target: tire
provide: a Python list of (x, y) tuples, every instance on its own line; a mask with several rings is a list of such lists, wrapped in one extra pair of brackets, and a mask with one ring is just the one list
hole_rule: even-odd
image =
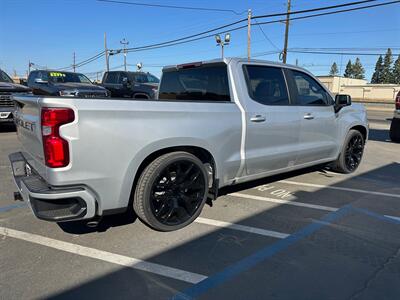
[(352, 173), (357, 170), (358, 167), (361, 162), (362, 157), (364, 150), (365, 141), (363, 135), (359, 131), (355, 130), (350, 130), (347, 135), (344, 142), (341, 152), (337, 160), (331, 166), (333, 171), (346, 174)]
[(400, 118), (393, 118), (391, 123), (390, 130), (390, 139), (394, 142), (400, 143)]
[(137, 215), (145, 224), (154, 229), (160, 231), (172, 231), (180, 229), (192, 223), (199, 215), (207, 199), (208, 191), (208, 178), (206, 169), (202, 162), (195, 156), (189, 153), (180, 151), (162, 155), (150, 163), (141, 174), (137, 183), (134, 196), (133, 207)]

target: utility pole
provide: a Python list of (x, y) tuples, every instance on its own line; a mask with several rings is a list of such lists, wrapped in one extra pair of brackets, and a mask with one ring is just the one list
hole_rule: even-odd
[(106, 70), (108, 73), (109, 69), (109, 53), (107, 48), (107, 44), (106, 31), (104, 34), (104, 44), (105, 52), (106, 66)]
[(283, 54), (283, 63), (286, 63), (287, 57), (288, 38), (289, 30), (290, 8), (291, 10), (291, 0), (287, 0), (287, 8), (286, 21), (285, 36)]
[(250, 60), (251, 54), (251, 23), (252, 13), (251, 9), (248, 9), (248, 21), (247, 28), (248, 26), (247, 39), (247, 54), (248, 60)]
[(76, 72), (76, 59), (75, 50), (73, 53), (73, 72)]
[(126, 59), (127, 57), (126, 46), (129, 45), (129, 41), (128, 41), (124, 38), (119, 42), (123, 45), (124, 53), (124, 70), (127, 71), (127, 63)]

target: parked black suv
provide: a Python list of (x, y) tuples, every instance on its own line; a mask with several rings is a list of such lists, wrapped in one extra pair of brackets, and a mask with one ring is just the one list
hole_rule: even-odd
[(19, 84), (15, 84), (11, 78), (3, 71), (0, 68), (0, 124), (8, 123), (12, 123), (13, 121), (14, 104), (11, 98), (11, 95), (14, 94), (27, 93), (31, 90), (27, 87)]
[(32, 90), (33, 94), (38, 95), (63, 96), (66, 97), (95, 98), (104, 98), (109, 97), (109, 91), (102, 87), (94, 84), (84, 75), (79, 73), (44, 70), (36, 70), (31, 72), (28, 78), (28, 85)]
[(125, 97), (139, 99), (150, 99), (155, 98), (158, 89), (159, 79), (150, 73), (140, 72), (111, 71), (105, 73), (102, 80), (102, 85), (111, 92), (111, 97)]

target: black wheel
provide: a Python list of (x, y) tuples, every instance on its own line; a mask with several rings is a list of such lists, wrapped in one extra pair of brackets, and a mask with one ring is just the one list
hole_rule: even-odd
[(206, 170), (202, 162), (195, 156), (186, 152), (172, 152), (159, 157), (149, 164), (141, 174), (136, 187), (134, 201), (134, 209), (139, 218), (145, 223), (154, 229), (161, 231), (173, 231), (185, 227), (196, 219), (200, 213), (206, 201), (208, 192), (208, 178)]
[(333, 163), (332, 168), (335, 171), (346, 174), (354, 172), (358, 167), (361, 161), (363, 155), (364, 149), (364, 143), (365, 143), (363, 135), (359, 131), (355, 130), (350, 130), (346, 138), (341, 152), (337, 160)]
[(400, 142), (400, 118), (393, 118), (391, 123), (390, 132), (390, 139), (394, 142)]

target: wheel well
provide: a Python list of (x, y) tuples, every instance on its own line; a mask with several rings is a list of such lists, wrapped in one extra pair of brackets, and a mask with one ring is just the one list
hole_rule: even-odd
[(146, 94), (140, 93), (136, 93), (138, 94), (134, 94), (133, 97), (133, 98), (138, 99), (149, 99), (150, 97)]
[(364, 140), (365, 141), (367, 137), (367, 130), (364, 126), (358, 125), (353, 127), (352, 126), (351, 130), (356, 130), (360, 132), (363, 136)]
[(139, 178), (145, 168), (153, 161), (158, 157), (167, 153), (178, 151), (184, 151), (192, 154), (198, 158), (204, 163), (208, 163), (211, 165), (213, 172), (213, 178), (215, 181), (215, 173), (216, 167), (214, 159), (210, 152), (201, 147), (191, 146), (178, 146), (176, 147), (171, 147), (158, 150), (147, 156), (140, 165), (135, 175), (131, 193), (131, 201), (133, 201), (133, 197), (135, 190), (136, 185)]

